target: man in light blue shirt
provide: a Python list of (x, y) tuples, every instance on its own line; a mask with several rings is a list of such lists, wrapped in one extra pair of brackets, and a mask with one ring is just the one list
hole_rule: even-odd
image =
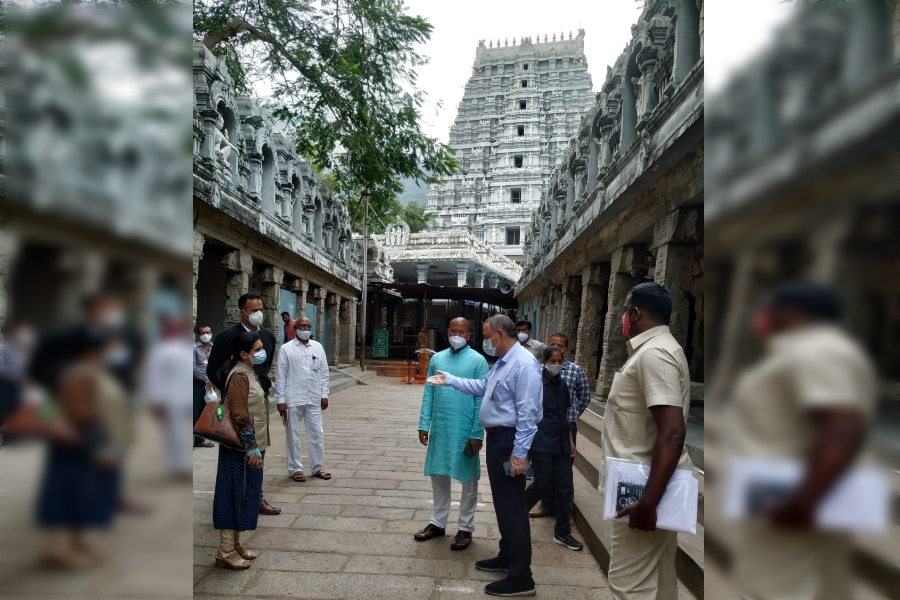
[[(484, 380), (461, 379), (440, 371), (426, 381), (436, 385), (450, 385), (458, 391), (474, 396), (483, 396), (479, 417), (486, 431), (486, 459), (494, 506), (501, 537), (499, 556), (476, 562), (476, 568), (487, 571), (507, 572), (507, 577), (484, 587), (487, 594), (505, 596), (535, 596), (535, 586), (530, 568), (531, 558), (530, 526), (525, 501), (527, 455), (543, 414), (543, 385), (540, 365), (531, 353), (518, 343), (515, 323), (504, 315), (493, 315), (483, 325), (483, 348), (486, 354), (499, 356), (499, 360)], [(508, 460), (510, 464), (510, 475), (506, 474), (504, 464)]]

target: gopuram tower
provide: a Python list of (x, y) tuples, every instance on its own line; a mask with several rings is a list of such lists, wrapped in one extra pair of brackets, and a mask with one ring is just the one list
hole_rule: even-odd
[(473, 67), (448, 140), (461, 166), (461, 172), (449, 178), (446, 183), (429, 186), (427, 208), (437, 216), (431, 225), (434, 230), (457, 230), (468, 231), (517, 263), (521, 263), (524, 234), (546, 190), (551, 172), (561, 159), (569, 143), (576, 135), (581, 118), (595, 103), (592, 83), (584, 55), (584, 30), (579, 30), (577, 35), (549, 34), (532, 38), (479, 42)]

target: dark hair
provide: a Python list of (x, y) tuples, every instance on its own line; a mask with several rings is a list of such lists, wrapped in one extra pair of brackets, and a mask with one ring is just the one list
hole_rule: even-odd
[(842, 317), (844, 306), (843, 299), (838, 291), (829, 286), (805, 281), (792, 281), (778, 285), (770, 295), (770, 304), (774, 307), (792, 308), (801, 312), (814, 320), (827, 321), (837, 321)]
[(546, 346), (543, 350), (543, 361), (544, 363), (551, 358), (554, 353), (559, 352), (562, 357), (562, 349), (556, 346)]
[(637, 285), (628, 292), (631, 298), (632, 305), (642, 310), (655, 317), (664, 324), (668, 325), (671, 315), (673, 302), (669, 290), (664, 286), (655, 282), (646, 282)]
[(516, 323), (516, 327), (526, 326), (529, 330), (532, 330), (532, 324), (530, 321), (526, 320), (520, 320)]
[(197, 325), (195, 328), (194, 333), (198, 335), (200, 335), (200, 330), (202, 329), (209, 328), (211, 331), (211, 327), (207, 325)]
[(261, 297), (259, 295), (247, 293), (239, 297), (238, 302), (238, 308), (243, 310), (249, 300), (261, 300)]
[(551, 335), (550, 338), (551, 339), (555, 337), (561, 337), (565, 340), (565, 344), (567, 348), (568, 347), (569, 341), (568, 342), (568, 337), (564, 334), (560, 332), (556, 332)]
[(281, 316), (285, 316), (285, 315), (289, 317), (290, 319), (290, 315), (288, 311), (285, 311), (281, 313)]
[(506, 335), (512, 339), (516, 339), (516, 327), (513, 321), (508, 316), (501, 314), (497, 314), (487, 318), (486, 323), (496, 332), (501, 330), (506, 333)]
[(241, 352), (245, 352), (249, 354), (256, 342), (260, 337), (259, 332), (242, 331), (233, 338), (230, 358), (223, 364), (218, 373), (219, 378), (223, 381), (227, 381), (228, 376), (230, 372), (241, 359), (240, 356)]

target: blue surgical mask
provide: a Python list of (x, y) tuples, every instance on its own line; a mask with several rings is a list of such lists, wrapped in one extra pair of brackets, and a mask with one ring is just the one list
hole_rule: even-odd
[(115, 367), (121, 366), (127, 363), (130, 358), (130, 353), (127, 347), (120, 346), (106, 354), (106, 361), (108, 365)]
[(483, 349), (485, 353), (489, 356), (495, 356), (496, 350), (494, 346), (492, 345), (491, 338), (483, 340)]
[(263, 349), (251, 356), (250, 357), (251, 362), (255, 365), (258, 365), (264, 363), (267, 357), (265, 349)]

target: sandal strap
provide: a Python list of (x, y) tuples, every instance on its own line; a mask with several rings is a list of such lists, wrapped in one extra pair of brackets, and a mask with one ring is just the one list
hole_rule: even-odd
[(470, 539), (473, 537), (472, 536), (471, 532), (463, 531), (458, 531), (454, 539), (454, 541), (464, 539)]

